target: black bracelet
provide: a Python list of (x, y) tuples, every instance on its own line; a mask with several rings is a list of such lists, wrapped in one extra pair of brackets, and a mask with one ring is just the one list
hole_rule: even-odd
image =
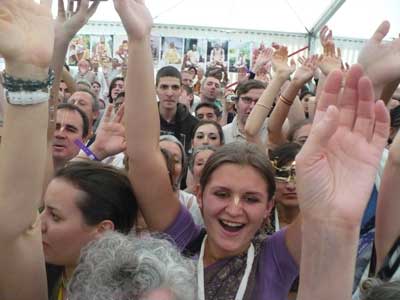
[(2, 80), (2, 84), (5, 89), (10, 92), (18, 92), (23, 91), (32, 92), (40, 90), (47, 89), (53, 84), (55, 76), (53, 70), (49, 69), (48, 77), (45, 81), (33, 80), (26, 80), (12, 77), (5, 72), (3, 72)]

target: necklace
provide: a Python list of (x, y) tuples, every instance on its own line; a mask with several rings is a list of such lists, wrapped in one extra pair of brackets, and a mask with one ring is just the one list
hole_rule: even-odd
[[(235, 297), (235, 300), (242, 300), (244, 296), (249, 278), (254, 260), (255, 252), (253, 244), (251, 243), (247, 253), (246, 267), (245, 272), (241, 281), (239, 287), (238, 291)], [(207, 238), (207, 234), (203, 240), (201, 247), (199, 258), (197, 266), (198, 284), (198, 300), (205, 300), (204, 281), (204, 263), (203, 265), (204, 254), (205, 242)]]
[[(64, 271), (61, 276), (61, 282), (58, 292), (57, 300), (63, 300), (64, 298), (64, 289), (66, 292), (67, 283), (64, 275)], [(67, 295), (66, 300), (68, 300), (68, 296)]]

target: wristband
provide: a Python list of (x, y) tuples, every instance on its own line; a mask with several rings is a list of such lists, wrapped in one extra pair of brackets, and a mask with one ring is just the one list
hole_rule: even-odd
[(78, 139), (77, 138), (74, 142), (87, 156), (90, 159), (94, 161), (99, 161), (99, 160), (93, 152), (87, 147)]
[(3, 72), (2, 80), (2, 84), (5, 89), (10, 92), (23, 92), (21, 91), (29, 92), (33, 92), (41, 90), (47, 90), (53, 84), (55, 76), (53, 70), (49, 69), (48, 78), (42, 81), (36, 80), (27, 80), (13, 77), (5, 72)]
[(27, 92), (29, 91), (20, 91), (14, 92), (4, 89), (4, 92), (5, 98), (9, 104), (16, 105), (23, 105), (21, 106), (37, 104), (41, 103), (46, 102), (49, 100), (49, 92), (45, 92), (41, 90), (37, 91)]

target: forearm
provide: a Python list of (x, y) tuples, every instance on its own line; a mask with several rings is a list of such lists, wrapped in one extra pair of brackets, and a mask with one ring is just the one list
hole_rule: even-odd
[(158, 231), (163, 231), (168, 228), (179, 213), (180, 205), (178, 200), (173, 192), (169, 178), (166, 164), (159, 147), (160, 123), (154, 85), (153, 67), (150, 45), (150, 39), (147, 35), (143, 40), (130, 42), (129, 49), (128, 71), (126, 89), (125, 115), (127, 135), (127, 151), (132, 167), (129, 174), (141, 211), (149, 228)]
[(140, 152), (145, 153), (148, 151), (154, 152), (159, 150), (159, 139), (160, 129), (158, 108), (156, 104), (156, 97), (154, 85), (154, 78), (152, 64), (152, 59), (150, 49), (149, 36), (145, 40), (137, 42), (130, 42), (129, 47), (129, 53), (128, 68), (126, 90), (128, 102), (126, 104), (125, 108), (127, 132), (128, 137), (132, 136), (136, 139), (128, 139), (128, 155), (133, 158)]
[(63, 74), (63, 70), (65, 61), (65, 59), (68, 49), (69, 40), (61, 40), (56, 37), (54, 45), (52, 61), (51, 63), (51, 67), (54, 71), (55, 75), (55, 79), (53, 83), (52, 90), (53, 97), (57, 96), (57, 98), (54, 99), (58, 99), (58, 95), (59, 87)]
[(400, 83), (400, 80), (396, 80), (388, 84), (384, 87), (382, 93), (381, 91), (380, 97), (375, 100), (377, 100), (381, 99), (381, 101), (382, 99), (387, 106), (388, 103), (391, 99), (393, 95)]
[(71, 74), (67, 69), (63, 67), (61, 79), (65, 82), (68, 88), (70, 93), (72, 94), (77, 90), (77, 86)]
[(387, 254), (400, 234), (400, 220), (397, 213), (400, 211), (400, 203), (399, 199), (400, 191), (399, 181), (400, 177), (400, 160), (397, 156), (399, 155), (390, 151), (388, 160), (385, 167), (381, 183), (377, 205), (376, 220), (375, 244), (377, 256), (377, 269), (378, 271)]
[(302, 251), (300, 269), (300, 284), (297, 300), (321, 299), (328, 300), (350, 300), (352, 295), (352, 290), (357, 246), (359, 230), (355, 229), (350, 229), (319, 222), (313, 222), (309, 220), (303, 221), (302, 234)]
[(268, 138), (270, 143), (277, 145), (284, 143), (286, 140), (283, 133), (282, 128), (284, 123), (288, 116), (293, 104), (295, 98), (298, 92), (301, 87), (297, 82), (292, 81), (287, 88), (282, 94), (273, 111), (269, 119), (268, 124)]
[(277, 74), (271, 81), (266, 88), (257, 103), (252, 110), (245, 125), (245, 133), (248, 137), (253, 139), (257, 136), (267, 117), (270, 112), (275, 99), (287, 78), (286, 76), (281, 76)]
[(1, 230), (0, 237), (12, 239), (24, 233), (34, 222), (36, 218), (39, 201), (42, 196), (47, 152), (46, 149), (46, 141), (48, 106), (47, 102), (28, 106), (21, 106), (5, 104), (5, 118), (1, 149), (0, 150), (0, 198)]

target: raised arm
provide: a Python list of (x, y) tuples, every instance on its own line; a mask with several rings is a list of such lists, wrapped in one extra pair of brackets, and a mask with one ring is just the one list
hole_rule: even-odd
[[(361, 220), (371, 192), (381, 156), (389, 134), (389, 116), (383, 101), (375, 102), (371, 81), (364, 76), (360, 65), (354, 65), (347, 73), (343, 94), (341, 88), (343, 76), (341, 71), (334, 71), (329, 74), (319, 103), (309, 138), (296, 158), (297, 176), (297, 187), (302, 218), (302, 234), (299, 227), (296, 232), (302, 236), (302, 252), (301, 256), (299, 300), (314, 299), (337, 300), (351, 300), (356, 252), (358, 243)], [(287, 232), (292, 231), (294, 226), (290, 225)]]
[(400, 220), (397, 213), (400, 211), (400, 203), (399, 199), (400, 191), (399, 183), (400, 177), (400, 135), (398, 132), (390, 148), (389, 156), (384, 171), (379, 192), (377, 208), (376, 223), (375, 243), (377, 258), (377, 263), (376, 270), (379, 270), (386, 256), (396, 240), (400, 235)]
[(250, 142), (255, 142), (258, 138), (259, 132), (272, 108), (273, 103), (281, 88), (290, 75), (295, 69), (295, 64), (293, 60), (290, 65), (286, 64), (288, 60), (287, 55), (288, 55), (287, 48), (283, 46), (279, 46), (272, 56), (272, 62), (275, 74), (264, 91), (257, 103), (252, 110), (246, 122), (245, 129), (246, 139)]
[(115, 7), (127, 32), (129, 41), (129, 53), (125, 108), (127, 143), (127, 152), (130, 164), (129, 175), (142, 213), (148, 226), (153, 230), (162, 231), (168, 228), (179, 214), (180, 204), (174, 194), (170, 183), (166, 164), (159, 147), (160, 124), (154, 85), (153, 64), (150, 46), (150, 33), (153, 23), (152, 18), (143, 0), (128, 0), (124, 1), (114, 0)]
[(304, 110), (298, 99), (295, 104), (296, 97), (299, 91), (308, 81), (312, 79), (314, 73), (317, 66), (317, 56), (311, 56), (304, 61), (301, 67), (297, 69), (292, 80), (290, 82), (288, 86), (279, 98), (268, 122), (268, 134), (269, 144), (277, 146), (287, 141), (287, 140), (283, 133), (282, 128), (285, 121), (288, 116), (290, 110), (296, 109), (301, 111), (302, 119), (297, 118), (297, 123), (305, 118)]
[(387, 21), (383, 21), (380, 25), (370, 39), (366, 42), (359, 55), (358, 62), (363, 65), (367, 76), (370, 78), (373, 84), (375, 95), (375, 99), (383, 99), (387, 103), (390, 99), (400, 79), (400, 60), (399, 56), (400, 48), (400, 38), (393, 39), (392, 41), (383, 43), (383, 40), (388, 33), (390, 28), (390, 23)]
[[(48, 72), (53, 50), (54, 36), (54, 25), (51, 14), (51, 0), (42, 0), (40, 4), (32, 0), (16, 1), (9, 0), (0, 2), (0, 54), (6, 59), (6, 75), (23, 80), (23, 84), (19, 84), (12, 80), (5, 80), (3, 84), (8, 92), (8, 100), (4, 101), (5, 115), (2, 142), (0, 149), (0, 222), (0, 261), (1, 265), (0, 286), (0, 298), (21, 300), (36, 299), (43, 300), (47, 299), (46, 280), (42, 247), (40, 225), (37, 208), (42, 193), (46, 155), (46, 137), (49, 93), (40, 91), (28, 92), (33, 80), (43, 82), (43, 87), (47, 86)], [(26, 105), (20, 102), (21, 98), (27, 101), (32, 101), (36, 104)], [(14, 88), (27, 93), (13, 92)]]

